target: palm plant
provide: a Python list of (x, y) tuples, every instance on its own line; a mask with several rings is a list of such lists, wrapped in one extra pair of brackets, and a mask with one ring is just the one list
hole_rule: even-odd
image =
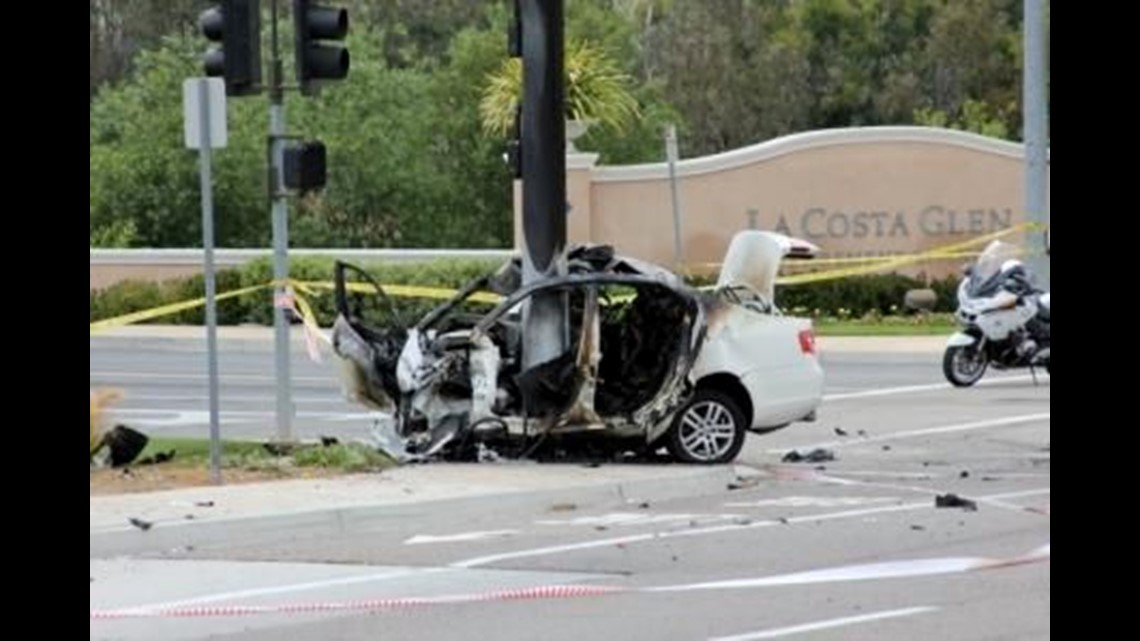
[[(586, 126), (596, 124), (620, 130), (639, 116), (638, 103), (629, 89), (632, 79), (603, 51), (584, 41), (574, 41), (567, 44), (564, 59), (564, 83), (566, 118), (570, 127), (577, 125), (578, 131), (572, 132), (571, 139), (583, 132)], [(518, 58), (509, 58), (494, 72), (488, 76), (480, 105), (481, 120), (486, 131), (493, 134), (506, 135), (512, 130), (523, 90), (522, 81), (522, 61)]]

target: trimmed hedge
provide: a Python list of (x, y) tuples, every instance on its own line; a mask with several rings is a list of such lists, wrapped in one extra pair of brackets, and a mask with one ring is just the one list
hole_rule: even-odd
[[(906, 290), (918, 288), (933, 288), (937, 295), (936, 312), (954, 311), (957, 278), (930, 281), (894, 274), (884, 274), (778, 287), (777, 302), (787, 312), (818, 317), (858, 318), (900, 314)], [(91, 322), (159, 306), (202, 297), (204, 293), (203, 277), (199, 275), (160, 283), (124, 281), (90, 294)], [(360, 265), (380, 284), (416, 285), (454, 289), (498, 267), (499, 261), (461, 260), (439, 260), (411, 263), (376, 263)], [(272, 290), (265, 289), (218, 302), (219, 325), (272, 324)], [(258, 259), (240, 268), (218, 271), (217, 290), (219, 294), (241, 288), (269, 283), (272, 279), (272, 262), (268, 259)], [(294, 280), (332, 283), (334, 258), (305, 258), (292, 259), (289, 267)], [(322, 326), (328, 326), (336, 318), (332, 290), (320, 289), (304, 297), (311, 303)], [(393, 298), (394, 307), (401, 317), (413, 321), (441, 302), (437, 299)], [(156, 324), (202, 324), (205, 310), (201, 307), (147, 321)], [(706, 276), (693, 276), (686, 279), (695, 286), (708, 285), (716, 279)], [(486, 305), (471, 304), (471, 311), (486, 310)]]

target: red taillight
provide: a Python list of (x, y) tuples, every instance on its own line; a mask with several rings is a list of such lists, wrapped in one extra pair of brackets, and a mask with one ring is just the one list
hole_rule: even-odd
[(816, 350), (814, 332), (812, 329), (806, 329), (798, 332), (798, 337), (801, 350), (804, 354), (815, 354)]

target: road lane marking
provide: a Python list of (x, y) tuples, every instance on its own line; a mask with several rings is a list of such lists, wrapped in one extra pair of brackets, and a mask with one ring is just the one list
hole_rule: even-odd
[[(200, 604), (277, 592), (339, 584), (397, 577), (407, 574), (424, 574), (446, 569), (442, 568), (415, 569), (362, 577), (352, 577), (270, 588), (231, 592), (153, 606), (90, 610), (91, 620), (102, 620), (138, 617), (206, 617), (380, 610), (450, 604), (589, 597), (638, 593), (642, 594), (773, 587), (843, 581), (885, 579), (991, 570), (1041, 562), (1050, 559), (1050, 544), (1045, 544), (1021, 556), (1005, 559), (974, 557), (955, 557), (894, 561), (881, 563), (834, 567), (781, 575), (703, 583), (644, 587), (563, 584), (459, 594), (446, 594), (437, 596), (399, 597), (346, 601), (309, 602), (260, 605), (241, 604), (206, 606)], [(790, 627), (728, 638), (769, 638), (792, 633)], [(802, 625), (815, 626), (829, 624), (832, 620)], [(808, 631), (802, 626), (795, 626), (796, 631)]]
[(413, 545), (435, 543), (463, 542), (476, 541), (491, 538), (502, 538), (522, 533), (518, 530), (510, 529), (506, 530), (484, 531), (469, 532), (446, 535), (416, 535), (411, 537), (404, 541), (404, 545)]
[(882, 435), (863, 437), (851, 437), (846, 439), (825, 441), (790, 448), (768, 449), (766, 453), (773, 454), (784, 453), (790, 449), (805, 450), (853, 445), (952, 433), (1042, 421), (1050, 419), (1050, 412), (1043, 412), (954, 424), (936, 427), (902, 431)]
[[(853, 392), (826, 394), (823, 397), (824, 402), (828, 402), (904, 394), (957, 389), (949, 383), (926, 384), (872, 389)], [(1033, 380), (1032, 376), (1022, 375), (994, 377), (977, 382), (975, 386), (986, 386), (1001, 385), (1019, 382), (1027, 382)]]
[[(792, 517), (781, 520), (764, 520), (747, 523), (736, 523), (673, 531), (645, 533), (587, 541), (576, 543), (520, 550), (470, 558), (451, 563), (449, 567), (458, 568), (472, 568), (508, 560), (552, 555), (611, 546), (632, 544), (655, 540), (749, 530), (788, 524), (818, 522), (851, 518), (880, 514), (928, 509), (935, 509), (934, 502), (928, 500), (904, 504)], [(1008, 499), (1050, 494), (1049, 487), (1029, 490), (991, 495), (976, 498), (975, 500)]]
[(887, 619), (909, 616), (939, 610), (935, 606), (919, 606), (894, 610), (890, 610), (825, 620), (816, 622), (735, 635), (712, 638), (708, 641), (755, 641), (789, 636), (806, 632), (810, 632)]
[[(206, 381), (208, 377), (206, 373), (180, 373), (158, 372), (118, 371), (91, 371), (90, 380), (100, 380), (120, 378), (141, 378), (155, 380), (179, 380)], [(276, 378), (268, 375), (250, 374), (233, 374), (221, 373), (220, 378), (224, 380), (235, 381), (262, 382), (275, 382)], [(335, 386), (339, 382), (335, 375), (330, 374), (329, 376), (291, 376), (292, 382), (320, 382), (331, 383)]]

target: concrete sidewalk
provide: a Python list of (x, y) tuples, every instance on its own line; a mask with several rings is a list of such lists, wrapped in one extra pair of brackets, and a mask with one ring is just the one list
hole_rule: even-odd
[[(193, 326), (134, 325), (111, 329), (91, 336), (92, 345), (112, 343), (119, 347), (125, 343), (133, 346), (155, 348), (205, 350), (205, 328)], [(931, 336), (824, 336), (816, 338), (820, 352), (849, 353), (940, 353), (945, 347), (947, 336), (935, 335)], [(218, 337), (223, 349), (252, 350), (272, 350), (274, 334), (273, 327), (253, 326), (227, 326), (218, 328)], [(303, 345), (304, 337), (302, 326), (296, 325), (291, 328), (291, 336), (295, 345)]]
[[(642, 465), (616, 464), (597, 467), (521, 462), (473, 464), (431, 464), (400, 467), (379, 473), (327, 479), (295, 480), (187, 488), (154, 492), (90, 497), (91, 557), (208, 547), (213, 542), (258, 541), (376, 527), (385, 520), (414, 518), (414, 514), (444, 506), (450, 511), (484, 508), (492, 498), (495, 505), (573, 505), (575, 510), (600, 501), (642, 502), (715, 493), (739, 476), (756, 473), (748, 468), (729, 466)], [(133, 518), (153, 524), (146, 531), (130, 523)]]

